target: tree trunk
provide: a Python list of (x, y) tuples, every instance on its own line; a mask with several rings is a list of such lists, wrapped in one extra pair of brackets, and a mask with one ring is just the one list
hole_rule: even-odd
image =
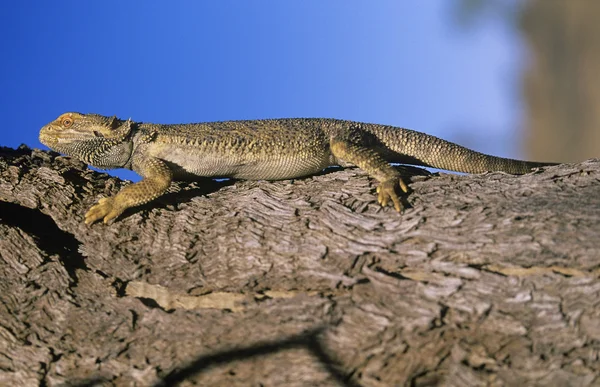
[(598, 75), (600, 64), (600, 24), (597, 19), (600, 14), (600, 1), (578, 0), (528, 0), (524, 9), (521, 21), (521, 29), (528, 43), (531, 55), (528, 67), (523, 77), (523, 92), (526, 104), (527, 152), (529, 158), (540, 160), (550, 159), (565, 162), (578, 162), (587, 158), (600, 156), (600, 83)]
[(600, 384), (600, 194), (600, 161), (553, 167), (520, 177), (505, 174), (417, 176), (412, 179), (411, 208), (398, 215), (392, 208), (381, 209), (375, 201), (374, 182), (355, 168), (292, 181), (270, 182), (204, 182), (174, 185), (170, 193), (155, 202), (128, 212), (114, 224), (85, 226), (82, 215), (100, 197), (115, 194), (126, 182), (86, 169), (84, 164), (52, 153), (24, 148), (0, 150), (0, 385), (25, 386), (126, 386), (173, 385), (274, 386), (509, 385), (582, 386)]

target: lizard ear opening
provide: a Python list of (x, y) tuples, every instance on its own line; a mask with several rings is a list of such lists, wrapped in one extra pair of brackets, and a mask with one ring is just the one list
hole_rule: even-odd
[(114, 123), (116, 120), (117, 126), (118, 127), (113, 127), (113, 132), (116, 137), (121, 140), (124, 140), (130, 133), (132, 129), (133, 123), (134, 122), (130, 119), (126, 120), (127, 121), (122, 122), (114, 117)]
[(115, 114), (114, 116), (110, 117), (109, 120), (109, 127), (114, 130), (115, 128), (116, 130), (119, 126), (119, 121)]
[[(102, 126), (104, 128), (93, 134), (97, 137), (103, 137), (109, 139), (113, 139), (119, 141), (123, 141), (131, 133), (133, 122), (129, 119), (125, 121), (120, 120), (115, 116), (110, 117), (103, 117), (102, 120), (103, 121)], [(106, 127), (108, 130), (107, 132)]]

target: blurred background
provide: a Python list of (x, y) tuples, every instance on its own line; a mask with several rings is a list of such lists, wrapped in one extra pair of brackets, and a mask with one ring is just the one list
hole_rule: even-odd
[[(139, 0), (90, 2), (67, 0), (48, 2), (3, 2), (0, 6), (1, 55), (0, 68), (0, 145), (14, 147), (24, 144), (44, 148), (36, 139), (40, 127), (67, 111), (91, 112), (148, 122), (171, 123), (286, 117), (328, 117), (401, 126), (432, 134), (487, 153), (543, 161), (575, 162), (600, 155), (600, 22), (600, 2), (581, 0), (431, 0), (418, 2), (385, 0), (375, 2), (348, 0), (176, 1)], [(133, 173), (117, 172), (120, 177), (135, 178)]]

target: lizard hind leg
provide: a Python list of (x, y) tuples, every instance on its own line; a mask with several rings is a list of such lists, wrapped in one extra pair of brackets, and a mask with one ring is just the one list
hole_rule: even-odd
[(375, 150), (348, 140), (335, 138), (331, 140), (330, 148), (333, 154), (337, 159), (356, 165), (381, 182), (377, 188), (378, 198), (378, 203), (384, 207), (391, 202), (397, 211), (402, 211), (403, 206), (398, 196), (397, 191), (398, 186), (404, 193), (408, 193), (408, 187), (401, 177), (399, 172), (383, 159)]

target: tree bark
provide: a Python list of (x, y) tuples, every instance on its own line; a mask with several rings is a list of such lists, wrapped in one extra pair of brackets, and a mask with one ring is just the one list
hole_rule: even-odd
[(505, 174), (413, 176), (408, 202), (413, 206), (400, 215), (391, 208), (381, 209), (374, 199), (375, 182), (355, 168), (292, 181), (268, 182), (206, 181), (173, 185), (171, 192), (159, 200), (126, 213), (114, 225), (84, 225), (83, 213), (100, 197), (114, 194), (128, 182), (86, 169), (85, 165), (57, 154), (24, 148), (0, 150), (0, 385), (78, 386), (179, 385), (275, 386), (506, 385), (584, 386), (600, 384), (600, 161), (553, 167), (520, 177)]

